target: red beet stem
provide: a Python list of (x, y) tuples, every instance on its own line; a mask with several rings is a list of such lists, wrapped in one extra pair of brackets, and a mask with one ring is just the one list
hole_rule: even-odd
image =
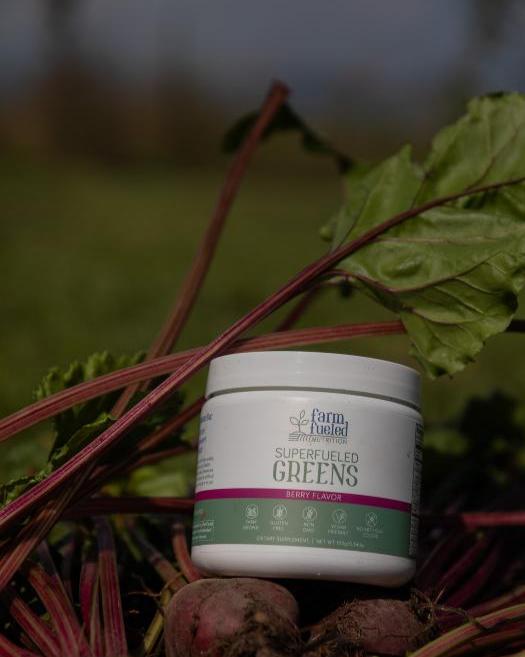
[(190, 498), (156, 497), (126, 497), (100, 496), (79, 502), (68, 510), (65, 515), (69, 519), (78, 519), (96, 515), (127, 514), (131, 515), (148, 514), (165, 514), (172, 515), (176, 513), (193, 513), (194, 500)]
[(493, 653), (495, 657), (525, 657), (525, 642), (520, 641), (509, 644), (507, 643), (504, 650), (497, 653), (497, 655)]
[(436, 583), (443, 573), (452, 556), (465, 541), (465, 533), (453, 531), (443, 537), (432, 550), (416, 575), (416, 584), (419, 589), (427, 592), (430, 588), (434, 588)]
[(172, 543), (173, 549), (178, 565), (187, 581), (190, 582), (196, 581), (203, 578), (203, 576), (193, 563), (190, 556), (187, 543), (185, 528), (183, 522), (175, 522), (172, 528)]
[(322, 290), (322, 289), (318, 284), (305, 292), (284, 318), (278, 325), (276, 331), (283, 332), (292, 328), (303, 315)]
[(454, 607), (462, 607), (469, 603), (474, 597), (483, 587), (497, 568), (501, 554), (501, 544), (498, 542), (493, 546), (481, 565), (473, 575), (456, 591), (450, 596), (446, 600), (447, 605)]
[(93, 549), (86, 556), (83, 561), (80, 574), (79, 589), (80, 609), (86, 634), (94, 657), (104, 657), (104, 649), (100, 616), (99, 593), (99, 564)]
[(470, 531), (483, 528), (491, 527), (514, 526), (525, 526), (525, 511), (517, 511), (470, 512), (457, 514), (443, 515), (432, 515), (427, 517), (423, 516), (422, 520), (428, 523), (455, 526), (459, 525)]
[(37, 554), (39, 560), (45, 572), (49, 577), (53, 583), (53, 587), (60, 599), (69, 621), (73, 630), (78, 637), (77, 655), (91, 655), (91, 652), (82, 629), (78, 622), (72, 601), (60, 576), (50, 552), (47, 542), (43, 541), (38, 545)]
[(79, 545), (79, 533), (76, 531), (72, 531), (66, 538), (65, 543), (61, 549), (62, 560), (61, 573), (61, 577), (69, 599), (73, 602), (74, 598), (72, 582), (72, 576), (75, 559)]
[(128, 657), (128, 652), (123, 615), (122, 602), (120, 592), (117, 567), (116, 553), (112, 530), (107, 520), (97, 517), (95, 523), (98, 547), (99, 583), (102, 607), (105, 654), (112, 657)]
[(82, 498), (99, 489), (103, 484), (117, 476), (119, 476), (137, 462), (136, 461), (156, 448), (172, 435), (183, 428), (188, 422), (198, 415), (204, 402), (204, 398), (200, 398), (193, 403), (176, 416), (167, 422), (161, 427), (141, 440), (129, 454), (112, 463), (104, 464), (94, 471), (92, 478), (82, 488), (79, 495), (76, 496), (75, 502)]
[(517, 587), (510, 592), (483, 602), (469, 608), (468, 612), (471, 617), (481, 616), (508, 606), (514, 605), (520, 602), (525, 602), (525, 584)]
[(87, 657), (92, 654), (68, 598), (64, 595), (62, 586), (57, 586), (57, 581), (38, 564), (31, 564), (26, 570), (28, 581), (40, 598), (49, 615), (55, 630), (62, 654), (74, 656), (78, 655)]
[(462, 555), (442, 576), (435, 585), (435, 591), (445, 590), (445, 600), (448, 593), (448, 590), (451, 585), (457, 584), (466, 573), (476, 567), (478, 561), (485, 551), (489, 544), (491, 539), (487, 534), (481, 537), (475, 537), (475, 541), (469, 548), (464, 551)]
[(56, 635), (52, 631), (48, 624), (43, 621), (22, 599), (15, 594), (11, 587), (7, 587), (1, 594), (2, 600), (9, 612), (11, 618), (15, 620), (32, 642), (41, 652), (46, 657), (56, 657), (59, 653), (59, 646)]
[[(16, 537), (15, 547), (12, 540), (2, 547), (0, 562), (0, 591), (4, 589), (25, 560), (43, 539), (54, 525), (69, 502), (73, 491), (69, 489), (61, 496), (59, 508), (55, 503), (49, 502), (40, 509), (31, 521), (25, 525)], [(84, 472), (79, 478), (86, 477), (88, 473)]]
[(157, 550), (133, 525), (129, 525), (128, 528), (133, 538), (136, 545), (144, 557), (154, 569), (169, 589), (174, 593), (181, 589), (185, 584), (181, 577), (181, 573), (175, 569), (173, 565), (168, 561), (164, 555)]
[[(0, 591), (6, 586), (18, 569), (33, 550), (41, 541), (67, 508), (75, 489), (71, 488), (65, 488), (57, 502), (49, 502), (36, 515), (20, 532), (15, 549), (9, 544), (4, 548), (3, 557), (0, 563)], [(137, 457), (156, 447), (166, 438), (179, 429), (199, 412), (204, 399), (195, 402), (162, 427), (142, 440), (128, 458), (121, 459), (111, 465), (104, 465), (95, 470), (91, 479), (82, 487), (81, 495), (77, 495), (77, 500), (81, 499), (98, 489), (106, 481), (120, 474), (122, 470), (131, 465)], [(87, 514), (81, 505), (77, 510), (73, 509), (69, 517), (82, 517)], [(78, 484), (84, 482), (90, 473), (90, 469), (86, 469), (81, 475)], [(96, 501), (88, 515), (96, 514)], [(107, 507), (101, 502), (101, 513), (107, 513)], [(184, 510), (189, 507), (183, 503), (180, 510)], [(159, 513), (159, 504), (155, 508)], [(88, 509), (91, 502), (87, 501)]]
[(184, 454), (195, 452), (197, 448), (195, 444), (190, 441), (190, 444), (177, 446), (173, 448), (155, 451), (144, 455), (136, 460), (124, 469), (122, 469), (122, 474), (124, 474), (135, 469), (148, 465), (153, 464)]
[[(172, 373), (190, 358), (204, 348), (200, 347), (158, 358), (125, 368), (66, 389), (32, 404), (16, 412), (0, 421), (0, 440), (4, 440), (31, 426), (71, 407), (133, 383)], [(234, 353), (249, 351), (259, 351), (304, 346), (313, 344), (326, 343), (356, 338), (402, 334), (405, 330), (401, 322), (397, 320), (387, 322), (348, 324), (331, 327), (315, 327), (297, 330), (281, 331), (251, 338), (239, 339), (225, 353)]]
[(40, 657), (37, 654), (29, 650), (20, 647), (14, 644), (4, 636), (5, 635), (0, 634), (0, 657)]
[(460, 657), (461, 655), (470, 654), (474, 651), (486, 650), (488, 647), (494, 650), (499, 646), (506, 648), (518, 642), (522, 646), (525, 642), (525, 629), (521, 623), (519, 626), (502, 629), (483, 636), (477, 637), (470, 640), (466, 643), (447, 653), (447, 657)]
[(38, 559), (46, 572), (53, 580), (55, 587), (60, 590), (61, 595), (66, 599), (69, 599), (69, 604), (72, 605), (71, 599), (68, 594), (65, 586), (58, 572), (48, 546), (47, 542), (43, 541), (38, 545), (37, 551)]
[(450, 655), (451, 651), (492, 630), (512, 622), (525, 619), (525, 604), (519, 604), (514, 606), (505, 608), (477, 618), (439, 637), (411, 654), (411, 657), (444, 657)]
[[(283, 83), (276, 81), (271, 87), (252, 128), (237, 152), (229, 169), (215, 208), (202, 239), (191, 267), (184, 281), (171, 314), (157, 338), (148, 350), (147, 361), (169, 352), (182, 332), (205, 279), (215, 252), (227, 217), (251, 159), (265, 131), (287, 98), (289, 90)], [(117, 404), (119, 414), (125, 410), (138, 386), (129, 386)]]

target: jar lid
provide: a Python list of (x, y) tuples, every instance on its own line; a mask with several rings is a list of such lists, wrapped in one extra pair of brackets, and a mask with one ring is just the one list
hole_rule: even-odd
[(398, 400), (419, 408), (420, 400), (420, 376), (416, 370), (397, 363), (377, 359), (332, 353), (295, 351), (262, 351), (260, 352), (246, 352), (219, 357), (211, 361), (208, 377), (206, 392), (207, 397), (223, 392), (247, 389), (297, 388), (302, 389), (319, 389), (359, 394), (368, 394)]

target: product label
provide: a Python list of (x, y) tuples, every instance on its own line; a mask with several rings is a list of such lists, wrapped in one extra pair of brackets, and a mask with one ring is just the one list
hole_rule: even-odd
[(421, 430), (416, 413), (392, 402), (332, 393), (315, 393), (315, 398), (290, 391), (257, 391), (221, 396), (207, 403), (202, 411), (193, 536), (193, 545), (228, 544), (285, 545), (363, 551), (407, 557), (414, 557), (417, 540), (417, 506), (420, 482)]

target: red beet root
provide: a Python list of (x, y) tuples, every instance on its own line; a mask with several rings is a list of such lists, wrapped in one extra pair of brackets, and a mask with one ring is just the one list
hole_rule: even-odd
[(304, 657), (344, 657), (351, 655), (366, 653), (395, 656), (405, 655), (407, 651), (414, 649), (429, 640), (430, 622), (420, 617), (412, 603), (394, 599), (372, 599), (368, 600), (358, 600), (343, 605), (312, 628), (310, 639)]
[(298, 617), (298, 606), (293, 596), (284, 588), (271, 582), (249, 578), (205, 579), (190, 583), (174, 595), (168, 607), (165, 628), (166, 657), (276, 657), (298, 655), (301, 644), (297, 623)]

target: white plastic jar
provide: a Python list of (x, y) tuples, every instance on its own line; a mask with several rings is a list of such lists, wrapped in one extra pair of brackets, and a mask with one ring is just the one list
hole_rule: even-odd
[(316, 578), (395, 586), (408, 582), (415, 570), (422, 443), (422, 420), (419, 412), (420, 382), (416, 370), (383, 360), (328, 353), (282, 351), (234, 354), (212, 360), (201, 419), (192, 548), (192, 558), (197, 566), (209, 574), (294, 578)]

